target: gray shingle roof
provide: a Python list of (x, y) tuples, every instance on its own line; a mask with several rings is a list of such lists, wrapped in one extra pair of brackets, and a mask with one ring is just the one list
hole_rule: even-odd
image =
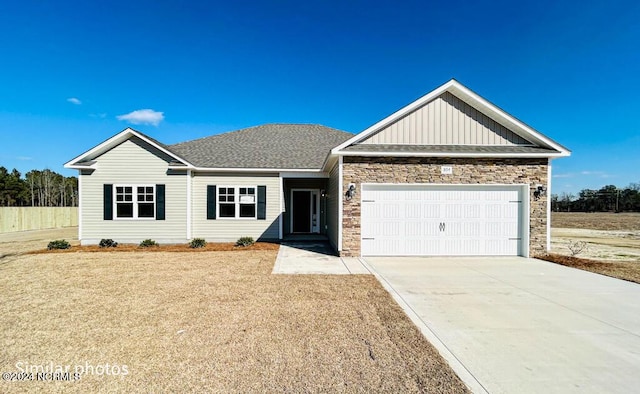
[(358, 144), (346, 147), (343, 151), (358, 152), (382, 152), (422, 153), (447, 154), (445, 153), (466, 154), (554, 154), (559, 153), (557, 150), (534, 146), (502, 145), (496, 146), (462, 145), (409, 145), (387, 144)]
[(263, 168), (286, 169), (320, 169), (331, 149), (337, 146), (353, 136), (353, 134), (324, 126), (307, 124), (267, 124), (167, 146), (169, 150), (197, 167), (212, 168)]

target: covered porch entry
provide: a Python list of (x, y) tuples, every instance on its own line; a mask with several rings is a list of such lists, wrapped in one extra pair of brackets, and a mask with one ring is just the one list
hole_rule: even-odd
[(283, 181), (284, 196), (283, 235), (285, 239), (295, 239), (304, 240), (309, 237), (316, 239), (326, 239), (326, 195), (327, 179), (323, 178), (285, 178)]

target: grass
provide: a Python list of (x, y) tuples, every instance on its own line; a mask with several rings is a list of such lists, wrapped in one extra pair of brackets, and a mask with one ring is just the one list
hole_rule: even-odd
[(592, 272), (599, 274), (621, 279), (640, 284), (640, 264), (633, 262), (608, 262), (586, 259), (573, 256), (567, 256), (556, 254), (547, 254), (549, 255), (537, 256), (537, 258), (559, 264)]
[[(572, 228), (590, 230), (621, 232), (630, 232), (621, 238), (615, 238), (615, 244), (597, 233), (589, 237), (589, 245), (597, 247), (601, 245), (623, 245), (619, 239), (626, 240), (625, 236), (635, 237), (640, 229), (640, 213), (616, 213), (602, 212), (594, 213), (552, 212), (552, 228)], [(550, 254), (543, 256), (538, 256), (540, 259), (612, 277), (629, 281), (640, 284), (640, 264), (633, 261), (605, 261), (588, 259), (575, 256), (568, 256), (557, 254)], [(615, 253), (615, 257), (628, 257), (633, 260), (636, 256), (631, 254)], [(627, 247), (633, 247), (633, 244), (627, 246), (630, 241), (623, 243)], [(599, 257), (609, 258), (608, 254)]]
[(0, 391), (51, 392), (317, 392), (468, 392), (460, 380), (373, 276), (271, 275), (276, 250), (246, 250), (230, 252), (116, 252), (111, 249), (107, 252), (68, 252), (11, 256), (0, 260), (1, 330), (0, 371), (15, 371), (17, 361), (34, 365), (93, 365), (127, 366), (127, 376), (107, 376), (85, 375), (79, 382), (0, 382)]
[(551, 226), (554, 228), (575, 228), (599, 230), (612, 231), (636, 231), (640, 230), (640, 213), (621, 213), (599, 212), (593, 213), (571, 212), (552, 212), (551, 219)]

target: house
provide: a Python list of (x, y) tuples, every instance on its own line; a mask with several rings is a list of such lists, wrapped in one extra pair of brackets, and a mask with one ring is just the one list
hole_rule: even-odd
[(168, 146), (129, 128), (64, 164), (79, 171), (79, 237), (82, 244), (94, 244), (107, 237), (125, 244), (151, 238), (161, 243), (184, 243), (196, 237), (211, 241), (234, 241), (245, 235), (261, 240), (281, 240), (293, 234), (318, 234), (326, 237), (341, 256), (396, 255), (535, 255), (549, 249), (551, 159), (571, 155), (569, 150), (496, 107), (453, 79), (356, 135), (323, 126), (303, 124), (267, 124)]

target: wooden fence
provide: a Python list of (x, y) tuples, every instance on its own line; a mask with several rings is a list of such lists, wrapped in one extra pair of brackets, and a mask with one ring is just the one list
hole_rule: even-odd
[(78, 225), (78, 207), (0, 207), (0, 233), (42, 229), (66, 227)]

